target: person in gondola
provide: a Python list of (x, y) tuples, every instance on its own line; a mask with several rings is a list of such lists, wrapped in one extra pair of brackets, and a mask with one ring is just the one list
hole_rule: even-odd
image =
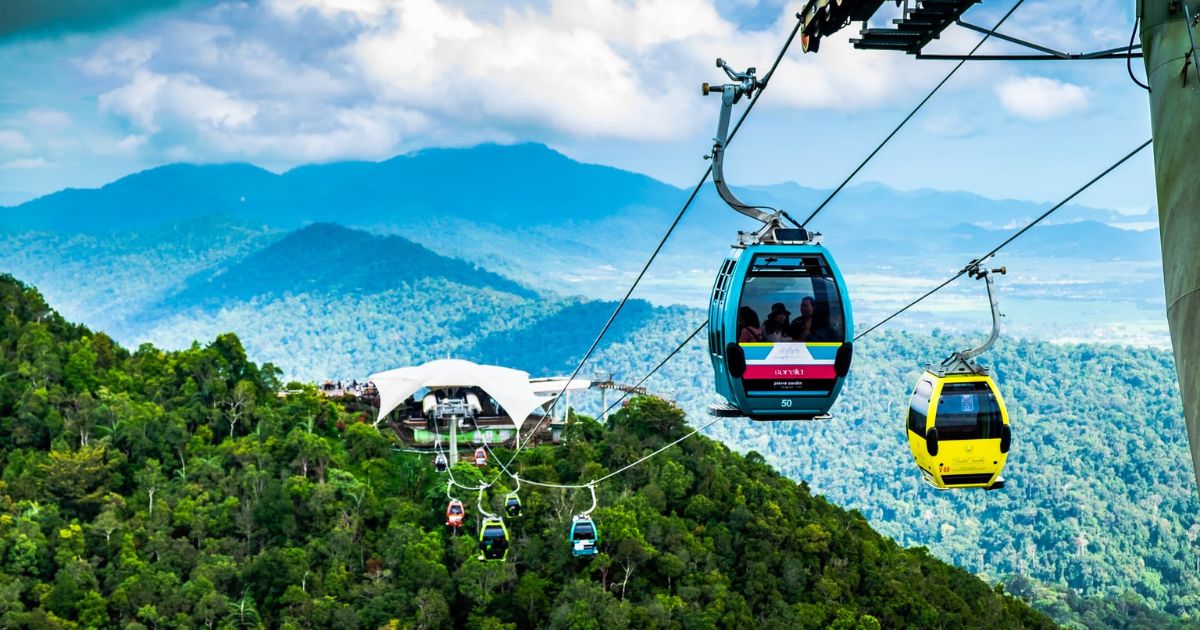
[(804, 341), (811, 342), (831, 342), (838, 341), (839, 333), (830, 325), (830, 313), (828, 304), (824, 302), (820, 302), (815, 304), (812, 320), (811, 332), (804, 339)]
[(763, 335), (758, 315), (750, 306), (743, 306), (739, 308), (738, 319), (738, 343), (748, 343), (761, 341)]
[(772, 342), (778, 343), (795, 341), (788, 331), (790, 320), (790, 313), (782, 303), (776, 303), (771, 306), (771, 311), (763, 328), (763, 341)]
[(800, 303), (800, 315), (791, 321), (789, 328), (789, 333), (792, 338), (799, 341), (806, 340), (811, 333), (816, 301), (811, 297), (804, 297)]
[(486, 558), (494, 558), (501, 557), (508, 545), (506, 538), (502, 537), (497, 537), (493, 538), (489, 537), (484, 540), (481, 544), (482, 550)]

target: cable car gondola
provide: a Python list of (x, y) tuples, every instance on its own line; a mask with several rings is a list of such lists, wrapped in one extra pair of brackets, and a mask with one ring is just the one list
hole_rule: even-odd
[(512, 518), (521, 516), (521, 502), (518, 494), (514, 492), (506, 496), (505, 509), (506, 515)]
[[(802, 228), (784, 228), (782, 211), (741, 203), (727, 186), (723, 176), (723, 157), (732, 105), (761, 86), (751, 69), (738, 74), (720, 59), (717, 64), (736, 82), (719, 87), (723, 105), (712, 155), (714, 184), (723, 200), (735, 210), (765, 224), (755, 233), (742, 233), (719, 270), (711, 294), (708, 331), (709, 349), (714, 368), (716, 388), (728, 403), (710, 407), (710, 413), (720, 416), (744, 416), (756, 420), (807, 420), (826, 415), (842, 389), (852, 358), (853, 322), (850, 299), (845, 282), (830, 252), (820, 244), (819, 235)], [(704, 94), (719, 92), (705, 84)]]
[(481, 551), (480, 560), (493, 561), (504, 561), (507, 557), (509, 546), (507, 529), (502, 518), (494, 517), (487, 517), (480, 530), (479, 547)]
[(972, 277), (985, 278), (993, 316), (992, 334), (983, 345), (976, 349), (955, 353), (936, 366), (928, 366), (917, 382), (909, 403), (906, 432), (911, 452), (926, 483), (937, 489), (970, 488), (1001, 489), (1006, 482), (1001, 476), (1011, 444), (1011, 434), (1007, 410), (1002, 397), (987, 368), (978, 365), (971, 360), (991, 347), (999, 335), (999, 310), (993, 287), (991, 272), (1006, 273), (1004, 268), (990, 271), (976, 267), (970, 270)]
[(519, 494), (520, 490), (520, 477), (514, 474), (513, 478), (516, 482), (516, 488), (511, 492), (507, 494), (505, 501), (505, 512), (508, 517), (513, 518), (521, 516), (521, 510), (522, 506)]
[(449, 503), (446, 512), (446, 526), (457, 529), (462, 527), (466, 514), (465, 508), (462, 502), (456, 499), (452, 499)]
[(571, 526), (569, 538), (572, 545), (572, 555), (577, 557), (597, 555), (598, 551), (597, 545), (599, 541), (598, 531), (593, 520), (585, 514), (574, 517)]
[(448, 464), (447, 459), (444, 454), (438, 453), (434, 459), (434, 465), (436, 472), (441, 473), (445, 473), (448, 468)]
[(488, 460), (487, 453), (482, 446), (476, 449), (474, 453), (474, 465), (481, 468), (486, 467)]

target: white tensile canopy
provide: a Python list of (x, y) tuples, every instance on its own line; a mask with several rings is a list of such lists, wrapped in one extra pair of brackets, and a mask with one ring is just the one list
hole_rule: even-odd
[(533, 411), (553, 398), (537, 395), (527, 372), (502, 367), (476, 364), (465, 360), (446, 359), (433, 361), (419, 366), (395, 369), (371, 375), (370, 379), (377, 387), (380, 397), (380, 406), (377, 422), (422, 388), (479, 387), (500, 404), (519, 430), (524, 422)]

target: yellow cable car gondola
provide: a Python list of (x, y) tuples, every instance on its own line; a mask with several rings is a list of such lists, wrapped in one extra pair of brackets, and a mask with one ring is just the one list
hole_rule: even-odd
[(928, 365), (915, 386), (907, 413), (907, 436), (910, 449), (925, 482), (938, 489), (971, 488), (999, 489), (1004, 487), (1003, 471), (1011, 443), (1010, 421), (1004, 401), (988, 369), (971, 360), (991, 347), (999, 335), (999, 310), (990, 273), (1006, 273), (1004, 268), (989, 271), (976, 265), (969, 272), (972, 277), (985, 280), (993, 315), (993, 331), (985, 343), (976, 349), (955, 353), (936, 366)]

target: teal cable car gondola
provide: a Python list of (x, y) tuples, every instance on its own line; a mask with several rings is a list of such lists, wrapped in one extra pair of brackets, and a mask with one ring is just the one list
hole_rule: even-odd
[(569, 539), (572, 545), (572, 555), (577, 557), (597, 555), (598, 551), (597, 545), (599, 541), (598, 531), (594, 522), (591, 518), (585, 515), (574, 517), (571, 527)]
[(783, 211), (741, 203), (728, 187), (723, 176), (723, 159), (732, 105), (761, 86), (752, 68), (743, 73), (734, 72), (721, 59), (716, 62), (735, 82), (716, 89), (705, 83), (704, 94), (719, 93), (723, 96), (721, 115), (712, 155), (714, 184), (723, 200), (735, 210), (764, 223), (755, 233), (740, 232), (731, 252), (719, 270), (711, 294), (708, 330), (709, 351), (714, 367), (716, 389), (728, 402), (710, 407), (710, 412), (719, 416), (744, 416), (756, 420), (807, 420), (826, 415), (840, 393), (852, 359), (853, 321), (850, 297), (843, 278), (830, 252), (820, 242), (819, 236), (801, 227), (785, 228)]

